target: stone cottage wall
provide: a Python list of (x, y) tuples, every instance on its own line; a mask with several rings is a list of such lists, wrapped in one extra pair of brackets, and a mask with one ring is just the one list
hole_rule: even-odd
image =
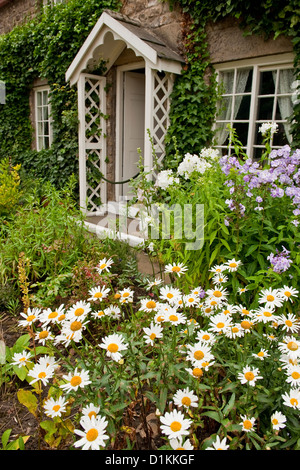
[(24, 23), (35, 16), (39, 12), (43, 2), (43, 0), (0, 0), (0, 34), (4, 34), (9, 32), (16, 26), (20, 25)]

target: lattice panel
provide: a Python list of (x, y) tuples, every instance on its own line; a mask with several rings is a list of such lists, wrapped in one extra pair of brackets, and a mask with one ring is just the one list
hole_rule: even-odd
[(153, 123), (152, 136), (157, 158), (160, 165), (165, 155), (165, 138), (169, 123), (170, 94), (171, 94), (173, 86), (173, 74), (169, 73), (154, 71), (154, 79), (153, 102)]
[(105, 141), (106, 123), (104, 116), (106, 111), (105, 94), (104, 88), (106, 83), (105, 78), (87, 74), (81, 76), (79, 99), (79, 115), (81, 130), (79, 134), (79, 157), (81, 161), (80, 169), (81, 167), (80, 181), (84, 189), (81, 193), (81, 199), (86, 199), (80, 203), (85, 209), (89, 213), (97, 212), (102, 204), (106, 202), (106, 182), (100, 178), (106, 175), (105, 162)]

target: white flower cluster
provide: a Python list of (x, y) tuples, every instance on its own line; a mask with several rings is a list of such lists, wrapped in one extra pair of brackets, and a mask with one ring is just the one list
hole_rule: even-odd
[(162, 171), (158, 173), (156, 181), (155, 186), (165, 190), (166, 189), (170, 186), (171, 186), (175, 183), (179, 183), (179, 179), (173, 175), (173, 174), (172, 170), (168, 169), (169, 170), (162, 170)]
[(266, 122), (261, 125), (259, 129), (259, 131), (264, 137), (270, 130), (271, 135), (272, 135), (277, 132), (278, 128), (278, 127), (277, 123)]
[(211, 148), (205, 148), (201, 150), (201, 151), (199, 156), (195, 154), (193, 155), (189, 153), (185, 154), (183, 161), (179, 165), (177, 171), (178, 174), (186, 179), (189, 179), (191, 174), (195, 172), (202, 174), (204, 174), (207, 169), (212, 166), (211, 162), (215, 161), (219, 156), (219, 151)]

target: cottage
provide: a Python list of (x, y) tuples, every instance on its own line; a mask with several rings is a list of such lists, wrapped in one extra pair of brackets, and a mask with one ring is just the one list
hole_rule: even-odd
[[(65, 81), (78, 91), (78, 142), (80, 205), (87, 216), (99, 215), (107, 202), (124, 200), (131, 197), (128, 181), (136, 175), (140, 154), (147, 170), (152, 168), (152, 142), (159, 162), (163, 162), (165, 154), (165, 137), (169, 126), (170, 108), (173, 87), (186, 64), (184, 30), (187, 14), (182, 12), (179, 1), (171, 10), (168, 3), (157, 0), (123, 0), (121, 9), (117, 12), (104, 10), (65, 72)], [(214, 127), (216, 132), (215, 145), (222, 153), (231, 151), (227, 127), (228, 123), (235, 128), (248, 156), (259, 158), (262, 147), (258, 129), (262, 122), (271, 121), (277, 123), (279, 130), (272, 143), (274, 149), (292, 141), (289, 118), (293, 112), (293, 105), (297, 102), (293, 47), (291, 39), (282, 35), (275, 39), (266, 39), (258, 35), (245, 36), (236, 19), (229, 16), (217, 22), (208, 22), (206, 26), (207, 42), (211, 65), (217, 73), (218, 81), (222, 86), (222, 97), (217, 107)], [(31, 118), (35, 132), (33, 143), (37, 150), (51, 147), (53, 139), (51, 116), (50, 88), (46, 79), (40, 80), (37, 76), (31, 96)], [(54, 6), (59, 1), (9, 0), (0, 0), (0, 33), (5, 33), (17, 24), (37, 14), (40, 9), (50, 3)]]

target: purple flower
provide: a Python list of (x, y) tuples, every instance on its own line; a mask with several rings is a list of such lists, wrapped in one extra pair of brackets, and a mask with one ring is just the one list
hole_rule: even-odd
[(283, 250), (282, 252), (278, 252), (278, 250), (276, 250), (276, 254), (275, 256), (272, 252), (267, 258), (271, 264), (274, 272), (279, 273), (285, 272), (289, 268), (292, 263), (292, 262), (289, 257), (289, 253), (290, 253), (284, 246), (283, 248), (282, 246)]

